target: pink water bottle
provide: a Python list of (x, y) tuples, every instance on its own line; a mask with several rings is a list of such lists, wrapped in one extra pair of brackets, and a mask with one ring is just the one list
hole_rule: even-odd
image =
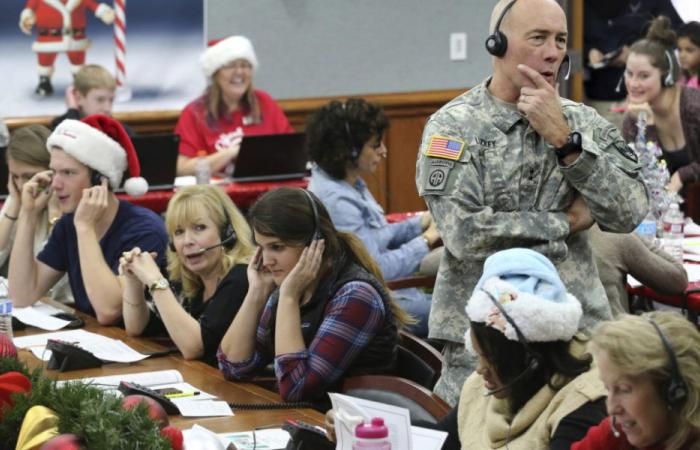
[(352, 447), (353, 450), (391, 450), (391, 446), (388, 435), (388, 429), (384, 424), (383, 418), (375, 418), (372, 419), (370, 424), (360, 423), (355, 430), (355, 438)]

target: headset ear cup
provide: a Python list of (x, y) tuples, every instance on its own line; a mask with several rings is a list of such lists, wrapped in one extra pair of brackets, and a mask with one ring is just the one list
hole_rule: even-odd
[(665, 389), (665, 395), (667, 403), (672, 406), (676, 406), (680, 404), (687, 398), (688, 394), (687, 386), (685, 384), (683, 380), (670, 379), (666, 384)]
[(496, 31), (487, 38), (485, 44), (488, 53), (494, 56), (498, 57), (502, 57), (506, 53), (507, 47), (507, 37), (501, 31)]
[(168, 242), (168, 247), (170, 251), (175, 252), (176, 252), (176, 250), (173, 242), (171, 241)]
[(229, 222), (225, 230), (225, 234), (222, 238), (222, 240), (230, 239), (224, 244), (224, 249), (230, 250), (234, 248), (237, 240), (237, 236), (231, 223)]

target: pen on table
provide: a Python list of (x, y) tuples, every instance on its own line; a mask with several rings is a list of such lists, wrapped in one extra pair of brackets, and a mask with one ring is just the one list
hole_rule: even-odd
[(193, 392), (183, 392), (179, 393), (165, 394), (165, 397), (170, 399), (175, 398), (179, 398), (195, 396), (200, 395), (200, 391), (195, 391)]

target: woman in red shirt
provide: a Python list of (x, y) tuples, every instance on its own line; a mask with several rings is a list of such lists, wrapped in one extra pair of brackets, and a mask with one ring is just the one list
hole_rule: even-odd
[(658, 312), (640, 316), (626, 315), (617, 320), (602, 323), (593, 334), (589, 347), (599, 369), (600, 377), (608, 390), (607, 405), (609, 417), (590, 430), (584, 439), (572, 445), (571, 450), (593, 450), (597, 449), (616, 450), (700, 450), (700, 334), (694, 325), (676, 312)]
[(253, 74), (259, 65), (251, 41), (244, 36), (232, 36), (217, 42), (205, 51), (201, 59), (202, 68), (208, 80), (208, 85), (203, 95), (187, 105), (180, 116), (175, 131), (181, 138), (176, 172), (180, 176), (193, 174), (197, 158), (205, 157), (213, 173), (224, 172), (237, 157), (243, 135), (253, 135), (286, 133), (294, 131), (284, 113), (277, 103), (266, 93), (253, 87)]

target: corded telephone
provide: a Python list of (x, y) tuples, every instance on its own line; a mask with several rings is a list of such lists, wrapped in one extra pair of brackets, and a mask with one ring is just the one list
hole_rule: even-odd
[(129, 395), (143, 395), (152, 398), (160, 404), (168, 415), (179, 415), (180, 412), (176, 404), (169, 399), (164, 395), (152, 389), (134, 382), (121, 381), (117, 389), (126, 396)]
[(61, 372), (66, 371), (101, 367), (104, 361), (96, 357), (90, 352), (74, 344), (58, 340), (50, 339), (47, 342), (46, 349), (52, 352), (51, 357), (47, 365), (47, 369), (57, 370)]

